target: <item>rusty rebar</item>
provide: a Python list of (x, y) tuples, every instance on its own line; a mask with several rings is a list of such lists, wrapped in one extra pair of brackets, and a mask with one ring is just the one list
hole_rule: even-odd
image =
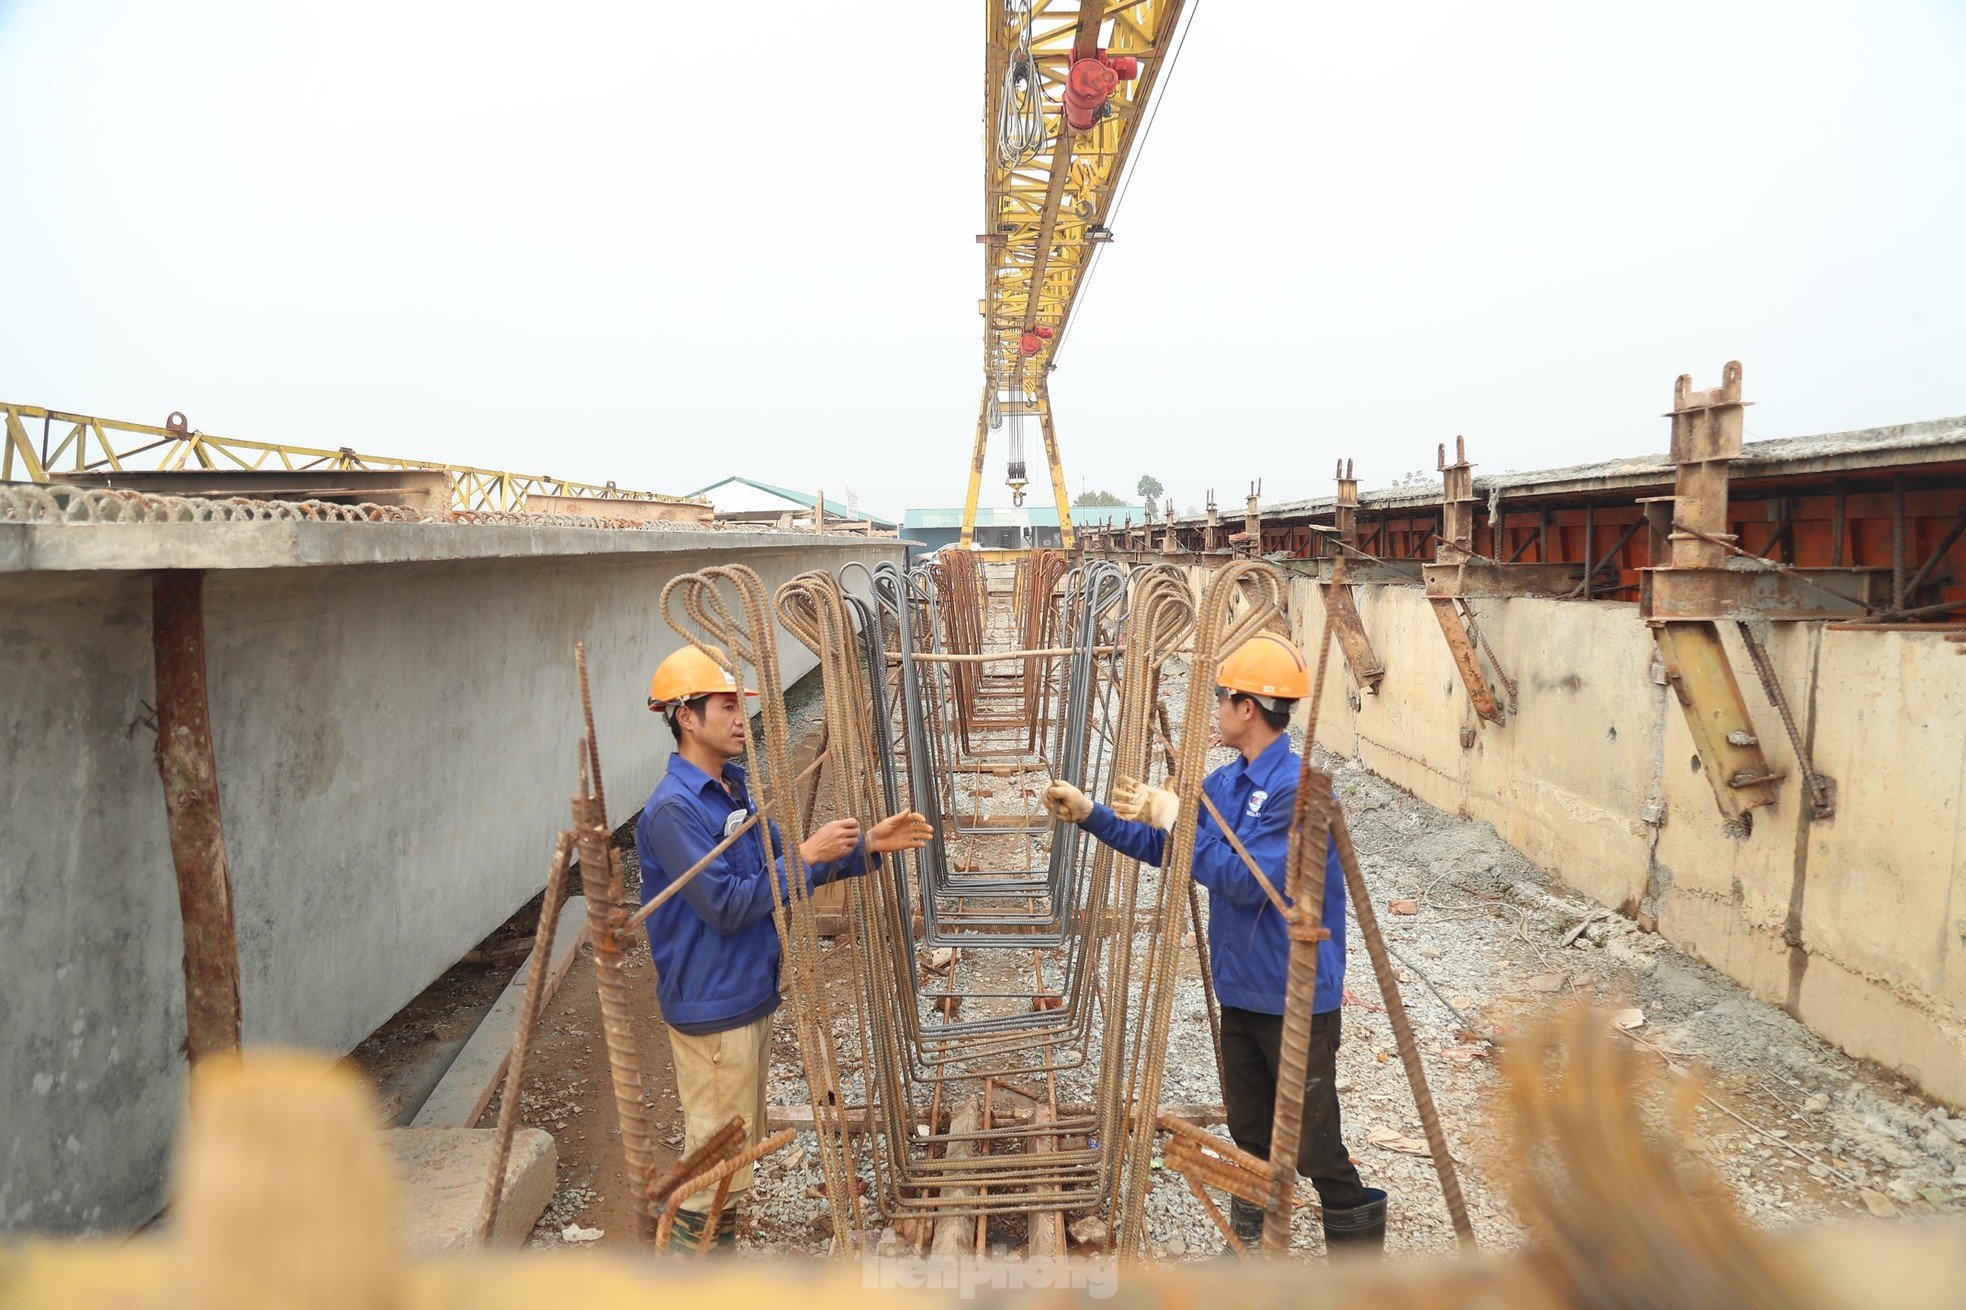
[(1332, 802), (1331, 836), (1336, 844), (1354, 913), (1377, 979), (1398, 1050), (1405, 1069), (1452, 1224), (1462, 1244), (1472, 1250), (1476, 1243), (1456, 1171), (1424, 1072), (1411, 1025), (1358, 861), (1342, 807)]
[(1767, 650), (1752, 624), (1746, 621), (1736, 621), (1736, 627), (1765, 694), (1781, 719), (1798, 763), (1813, 820), (1834, 817), (1835, 808), (1833, 790), (1829, 780), (1815, 770), (1807, 741), (1798, 727), (1778, 675)]
[(798, 1132), (793, 1128), (784, 1128), (738, 1154), (724, 1159), (710, 1168), (675, 1185), (666, 1201), (656, 1228), (654, 1240), (658, 1249), (667, 1249), (676, 1215), (685, 1199), (705, 1189), (727, 1181), (738, 1171), (789, 1144)]
[(507, 1061), (494, 1145), (493, 1160), (478, 1222), (479, 1242), (489, 1244), (495, 1226), (512, 1138), (515, 1130), (525, 1062), (551, 962), (551, 956), (565, 884), (571, 859), (572, 833), (563, 829), (557, 836), (544, 892), (519, 1020)]
[(1173, 1115), (1163, 1113), (1157, 1120), (1159, 1127), (1178, 1140), (1184, 1140), (1217, 1153), (1233, 1163), (1260, 1174), (1268, 1170), (1268, 1161), (1244, 1150), (1232, 1142), (1215, 1136), (1199, 1126)]
[(1334, 624), (1327, 609), (1320, 630), (1319, 646), (1286, 854), (1285, 881), (1291, 911), (1284, 917), (1289, 940), (1284, 1001), (1262, 1246), (1267, 1253), (1281, 1257), (1288, 1250), (1292, 1236), (1288, 1199), (1294, 1191), (1309, 1065), (1318, 967), (1322, 941), (1330, 935), (1321, 925), (1331, 810), (1330, 776), (1311, 765)]
[(606, 827), (609, 822), (605, 797), (584, 643), (576, 641), (574, 649), (592, 791), (599, 808), (602, 825)]
[(1230, 1248), (1236, 1255), (1247, 1258), (1246, 1248), (1234, 1232), (1232, 1227), (1198, 1180), (1184, 1172), (1182, 1178), (1208, 1218), (1214, 1223), (1226, 1240)]
[(651, 1214), (659, 1210), (679, 1183), (708, 1168), (712, 1161), (723, 1155), (734, 1144), (743, 1140), (746, 1134), (746, 1123), (742, 1115), (735, 1116), (664, 1173), (650, 1178), (646, 1191), (647, 1208)]
[[(642, 1098), (641, 1062), (633, 1027), (635, 1005), (625, 977), (620, 927), (626, 916), (620, 904), (622, 880), (589, 778), (592, 744), (583, 739), (579, 752), (581, 793), (572, 798), (574, 823), (602, 1023), (607, 1048), (621, 1143), (631, 1188), (644, 1191), (653, 1163), (652, 1136)], [(654, 1237), (652, 1218), (644, 1211), (641, 1226), (645, 1240)]]
[(1289, 885), (1292, 913), (1287, 923), (1289, 946), (1266, 1197), (1263, 1250), (1279, 1257), (1287, 1251), (1291, 1240), (1289, 1199), (1294, 1189), (1309, 1067), (1320, 944), (1328, 934), (1320, 926), (1330, 822), (1329, 774), (1306, 768), (1300, 778), (1296, 812), (1290, 836)]
[(241, 1007), (236, 926), (210, 723), (204, 632), (203, 571), (166, 569), (155, 576), (152, 589), (152, 637), (156, 695), (156, 762), (162, 784), (171, 854), (177, 881), (182, 928), (186, 1029), (183, 1048), (193, 1065), (212, 1055), (238, 1051), (241, 1041)]
[[(1169, 1142), (1163, 1156), (1168, 1165), (1185, 1176), (1189, 1175), (1259, 1208), (1267, 1204), (1270, 1172), (1266, 1161), (1253, 1166), (1231, 1159), (1205, 1154), (1198, 1148), (1183, 1142)], [(1287, 1216), (1297, 1202), (1294, 1188), (1283, 1208)]]

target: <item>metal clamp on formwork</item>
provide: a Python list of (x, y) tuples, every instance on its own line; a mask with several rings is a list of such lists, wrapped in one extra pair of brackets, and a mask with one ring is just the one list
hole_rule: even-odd
[(1346, 571), (1350, 557), (1360, 553), (1357, 524), (1358, 486), (1351, 459), (1339, 461), (1336, 470), (1336, 491), (1333, 532), (1325, 539), (1338, 546), (1338, 554), (1320, 558), (1319, 589), (1326, 621), (1332, 625), (1348, 669), (1357, 687), (1365, 693), (1375, 693), (1385, 671), (1365, 632)]
[[(1506, 714), (1481, 670), (1480, 655), (1486, 655), (1509, 694), (1508, 712), (1513, 713), (1517, 707), (1516, 684), (1501, 667), (1480, 632), (1467, 601), (1466, 576), (1470, 564), (1485, 564), (1497, 570), (1537, 566), (1508, 566), (1479, 556), (1473, 551), (1474, 505), (1472, 466), (1466, 459), (1464, 438), (1457, 436), (1455, 463), (1446, 463), (1444, 443), (1437, 448), (1437, 467), (1442, 474), (1442, 528), (1436, 540), (1434, 563), (1423, 566), (1427, 594), (1478, 719), (1500, 725)], [(1475, 590), (1476, 595), (1520, 595), (1520, 590)]]
[(1676, 467), (1674, 495), (1643, 500), (1651, 530), (1651, 560), (1641, 591), (1641, 616), (1653, 628), (1664, 666), (1724, 818), (1747, 826), (1753, 810), (1776, 802), (1776, 784), (1785, 776), (1772, 768), (1761, 745), (1719, 632), (1719, 621), (1735, 622), (1766, 693), (1788, 731), (1809, 798), (1811, 819), (1826, 819), (1834, 813), (1834, 784), (1815, 771), (1759, 632), (1768, 620), (1840, 617), (1867, 609), (1867, 602), (1843, 595), (1802, 574), (1846, 571), (1742, 568), (1731, 561), (1749, 558), (1729, 531), (1729, 463), (1741, 453), (1744, 422), (1740, 362), (1728, 362), (1719, 387), (1694, 392), (1689, 374), (1676, 379), (1670, 455)]

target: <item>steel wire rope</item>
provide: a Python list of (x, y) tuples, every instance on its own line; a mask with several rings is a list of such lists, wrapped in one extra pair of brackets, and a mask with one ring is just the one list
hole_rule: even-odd
[(1045, 144), (1044, 117), (1045, 99), (1041, 77), (1030, 48), (1032, 21), (1032, 0), (1006, 0), (1007, 20), (1016, 26), (1017, 35), (999, 90), (996, 130), (996, 150), (999, 164), (1009, 170), (1034, 160)]

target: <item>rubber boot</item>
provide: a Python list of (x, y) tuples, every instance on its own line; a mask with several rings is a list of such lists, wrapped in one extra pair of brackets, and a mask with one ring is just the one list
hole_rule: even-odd
[[(1229, 1217), (1231, 1229), (1236, 1239), (1241, 1242), (1247, 1254), (1256, 1254), (1260, 1249), (1264, 1225), (1264, 1212), (1260, 1207), (1236, 1197), (1231, 1197)], [(1235, 1255), (1234, 1247), (1225, 1241), (1223, 1255)]]
[(671, 1229), (670, 1240), (670, 1250), (677, 1253), (694, 1253), (704, 1244), (705, 1213), (681, 1208), (677, 1213)]
[(1368, 1199), (1363, 1205), (1341, 1210), (1326, 1208), (1323, 1212), (1323, 1227), (1328, 1253), (1337, 1255), (1342, 1250), (1379, 1254), (1383, 1252), (1388, 1194), (1381, 1189), (1366, 1188)]

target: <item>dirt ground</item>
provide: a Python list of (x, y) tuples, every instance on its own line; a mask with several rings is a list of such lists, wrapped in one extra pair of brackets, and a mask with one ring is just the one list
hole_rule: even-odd
[[(1509, 1200), (1510, 1159), (1496, 1047), (1579, 1000), (1605, 1012), (1651, 1071), (1634, 1089), (1645, 1106), (1660, 1110), (1690, 1075), (1702, 1090), (1686, 1147), (1756, 1224), (1772, 1228), (1853, 1217), (1912, 1216), (1966, 1210), (1966, 1123), (1895, 1078), (1830, 1048), (1793, 1020), (1624, 918), (1560, 887), (1482, 826), (1429, 808), (1353, 763), (1328, 759), (1399, 973), (1398, 977), (1482, 1245), (1511, 1246), (1523, 1236)], [(630, 1247), (639, 1244), (614, 1119), (590, 955), (584, 951), (543, 1016), (524, 1086), (521, 1121), (554, 1133), (560, 1153), (558, 1188), (531, 1241), (536, 1246)], [(1399, 1059), (1357, 931), (1351, 937), (1339, 1086), (1347, 1142), (1367, 1182), (1392, 1193), (1389, 1251), (1448, 1251), (1454, 1242)], [(745, 1214), (740, 1245), (753, 1254), (820, 1254), (828, 1241), (813, 1137), (809, 1134), (763, 1166)], [(1163, 1103), (1220, 1104), (1206, 1017), (1191, 941), (1178, 984)], [(630, 982), (649, 1002), (636, 1023), (660, 1165), (672, 1162), (682, 1141), (681, 1118), (645, 942), (627, 955)], [(1168, 1260), (1214, 1255), (1221, 1240), (1176, 1175), (1161, 1170), (1147, 1202), (1152, 1253)], [(390, 1047), (460, 1038), (481, 995), (504, 970), (436, 992), (425, 1012), (403, 1015), (373, 1041), (379, 1083), (386, 1085)], [(775, 1105), (810, 1101), (789, 1022), (781, 1018), (774, 1041), (771, 1093)], [(1322, 1243), (1307, 1213), (1298, 1222), (1298, 1247), (1313, 1253)], [(567, 1230), (599, 1229), (599, 1239), (567, 1241)]]

